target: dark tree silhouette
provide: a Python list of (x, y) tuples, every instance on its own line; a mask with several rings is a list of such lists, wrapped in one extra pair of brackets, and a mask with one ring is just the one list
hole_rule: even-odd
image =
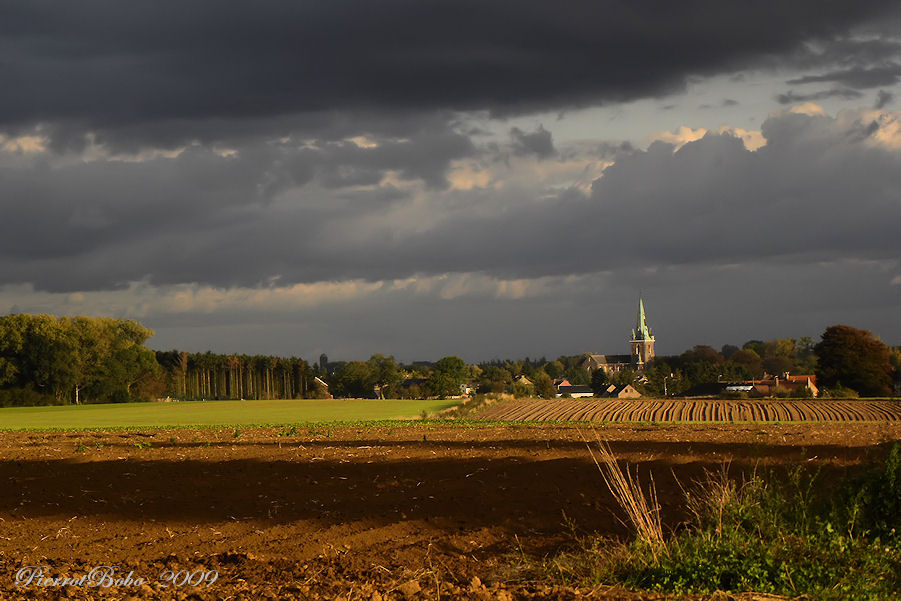
[(841, 385), (852, 389), (864, 396), (881, 396), (891, 394), (893, 368), (890, 361), (890, 349), (870, 332), (843, 325), (834, 325), (826, 329), (821, 340), (814, 348), (818, 358), (817, 371), (818, 385), (827, 387)]

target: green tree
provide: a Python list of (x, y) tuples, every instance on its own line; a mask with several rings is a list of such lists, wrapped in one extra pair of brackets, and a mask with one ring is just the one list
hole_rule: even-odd
[(550, 378), (555, 379), (561, 378), (565, 371), (565, 367), (561, 361), (557, 360), (545, 363), (543, 367), (544, 370)]
[(443, 398), (460, 395), (460, 384), (448, 373), (440, 371), (435, 371), (430, 376), (427, 383), (427, 388), (432, 396)]
[(526, 398), (535, 396), (535, 387), (533, 383), (520, 380), (518, 381), (514, 381), (512, 388), (513, 395), (517, 398)]
[(726, 360), (730, 359), (733, 355), (741, 350), (740, 348), (734, 345), (729, 344), (725, 344), (721, 349), (720, 353)]
[(588, 371), (578, 366), (571, 366), (573, 367), (568, 367), (564, 373), (564, 377), (573, 385), (590, 385), (590, 377)]
[(480, 374), (478, 390), (481, 393), (503, 393), (508, 391), (512, 384), (513, 377), (511, 373), (502, 367), (495, 365), (486, 365), (482, 367), (482, 373)]
[(370, 398), (374, 395), (375, 377), (370, 364), (359, 361), (351, 361), (339, 367), (332, 376), (331, 389), (336, 397)]
[(460, 394), (461, 386), (469, 374), (469, 370), (465, 362), (460, 358), (456, 356), (447, 356), (436, 362), (428, 383), (428, 387), (432, 395), (442, 397), (455, 396)]
[(742, 349), (747, 350), (751, 350), (755, 352), (759, 357), (763, 358), (766, 354), (766, 343), (760, 340), (748, 340), (742, 347)]
[(890, 358), (890, 349), (870, 332), (843, 325), (834, 325), (826, 329), (815, 349), (818, 359), (816, 372), (819, 386), (832, 387), (840, 384), (850, 388), (865, 396), (879, 396), (891, 394), (893, 369)]
[(763, 363), (759, 355), (754, 351), (750, 349), (743, 349), (734, 353), (727, 361), (727, 365), (734, 369), (737, 368), (746, 370), (748, 377), (747, 379), (760, 378), (763, 374)]
[(798, 339), (796, 343), (795, 372), (799, 374), (811, 374), (815, 373), (816, 367), (816, 362), (817, 358), (814, 350), (815, 344), (812, 337), (806, 336)]
[(610, 383), (617, 386), (621, 386), (633, 384), (635, 383), (637, 375), (632, 369), (623, 369), (616, 372), (610, 377)]
[(600, 396), (606, 391), (609, 385), (609, 380), (607, 372), (603, 369), (597, 369), (592, 372), (590, 384), (595, 396)]
[(370, 359), (368, 363), (371, 371), (374, 384), (378, 389), (378, 396), (382, 399), (396, 397), (398, 386), (402, 380), (402, 376), (398, 365), (393, 356), (386, 356), (379, 354), (375, 354)]
[(549, 375), (544, 370), (536, 370), (534, 377), (533, 384), (536, 396), (546, 399), (552, 399), (556, 397), (556, 390), (554, 386), (553, 381)]

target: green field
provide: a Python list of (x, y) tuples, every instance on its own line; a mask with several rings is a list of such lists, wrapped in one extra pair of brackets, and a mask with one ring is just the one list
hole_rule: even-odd
[(83, 429), (121, 427), (200, 426), (231, 425), (270, 425), (302, 423), (349, 422), (418, 418), (422, 412), (433, 413), (454, 405), (459, 401), (449, 400), (264, 400), (258, 401), (224, 401), (149, 403), (98, 404), (71, 406), (17, 407), (0, 409), (0, 430), (36, 429)]

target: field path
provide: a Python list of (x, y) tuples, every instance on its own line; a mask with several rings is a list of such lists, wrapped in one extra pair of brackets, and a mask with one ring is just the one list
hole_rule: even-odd
[(488, 407), (475, 414), (475, 419), (509, 421), (573, 421), (596, 422), (868, 422), (901, 421), (901, 403), (894, 401), (770, 400), (652, 400), (584, 399), (530, 399), (505, 401)]

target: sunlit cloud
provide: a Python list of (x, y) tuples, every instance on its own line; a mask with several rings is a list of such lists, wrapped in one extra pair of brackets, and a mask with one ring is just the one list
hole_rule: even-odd
[(684, 145), (701, 139), (710, 133), (720, 135), (731, 135), (742, 140), (746, 148), (751, 151), (755, 151), (762, 147), (766, 144), (766, 140), (760, 130), (750, 130), (728, 126), (722, 126), (716, 129), (698, 128), (694, 129), (684, 126), (674, 131), (665, 131), (652, 134), (648, 139), (649, 144), (655, 141), (661, 141), (674, 146), (674, 151), (678, 151)]

